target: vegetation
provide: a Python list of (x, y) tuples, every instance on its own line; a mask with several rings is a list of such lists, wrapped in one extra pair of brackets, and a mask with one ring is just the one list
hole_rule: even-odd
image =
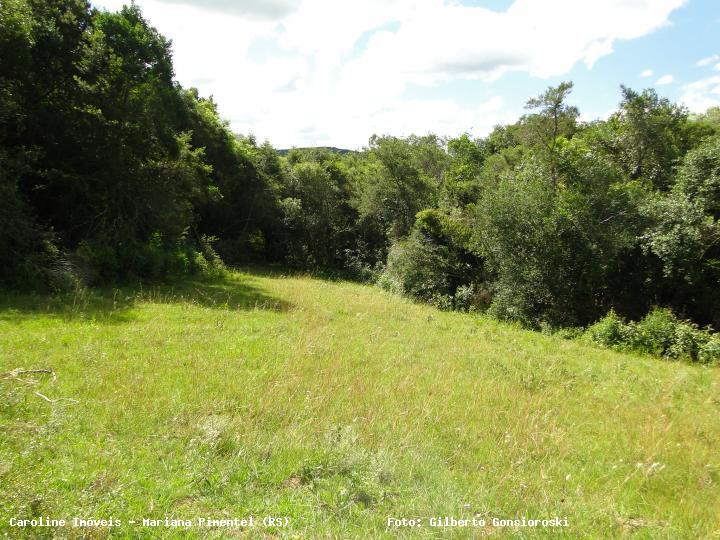
[[(1, 0), (0, 13), (0, 516), (142, 518), (281, 515), (291, 518), (289, 529), (251, 529), (249, 537), (467, 536), (467, 530), (392, 530), (386, 518), (418, 516), (569, 518), (569, 529), (532, 532), (570, 537), (702, 538), (717, 535), (720, 488), (718, 385), (720, 306), (720, 108), (695, 117), (653, 91), (621, 88), (618, 110), (607, 119), (586, 123), (567, 102), (573, 83), (565, 82), (528, 101), (525, 116), (480, 138), (374, 135), (360, 152), (323, 148), (282, 150), (231, 131), (212, 100), (175, 82), (170, 42), (150, 25), (135, 3), (117, 12), (98, 11), (85, 0)], [(86, 529), (13, 529), (2, 519), (0, 535), (33, 537), (86, 537)], [(249, 266), (331, 277), (338, 281), (227, 269)], [(478, 534), (525, 535), (527, 531), (487, 528)], [(223, 537), (225, 530), (195, 531), (188, 537)], [(95, 533), (127, 537), (127, 528)]]
[(377, 282), (406, 296), (447, 309), (478, 310), (534, 328), (557, 329), (590, 325), (609, 313), (639, 321), (657, 306), (702, 327), (720, 327), (720, 127), (717, 109), (695, 117), (650, 90), (636, 91), (622, 86), (618, 111), (605, 121), (579, 122), (579, 110), (566, 104), (573, 83), (563, 83), (528, 101), (527, 112), (515, 125), (498, 126), (485, 139), (373, 136), (364, 150), (351, 153), (330, 148), (277, 150), (248, 136), (236, 136), (218, 116), (215, 102), (175, 83), (169, 42), (147, 23), (136, 4), (115, 13), (94, 10), (85, 0), (6, 0), (0, 7), (0, 156), (0, 260), (0, 281), (11, 287), (65, 290), (80, 286), (167, 279), (185, 274), (222, 273), (224, 264), (280, 263), (294, 269), (336, 273)]
[[(248, 536), (329, 537), (469, 537), (467, 529), (387, 529), (387, 516), (568, 517), (568, 529), (507, 529), (488, 526), (476, 533), (499, 536), (707, 538), (719, 529), (720, 477), (718, 393), (720, 373), (716, 368), (628, 355), (521, 329), (480, 316), (444, 311), (410, 302), (367, 285), (251, 272), (212, 279), (177, 280), (173, 286), (129, 287), (59, 295), (6, 294), (0, 303), (0, 404), (0, 512), (4, 516), (111, 516), (120, 520), (280, 514), (291, 518), (289, 530), (255, 528)], [(14, 538), (80, 537), (84, 529), (11, 529), (3, 518), (0, 531)], [(97, 531), (99, 536), (180, 536), (180, 531), (122, 527)], [(186, 537), (223, 537), (228, 531), (192, 529)], [(55, 373), (20, 373), (17, 369), (50, 369)]]

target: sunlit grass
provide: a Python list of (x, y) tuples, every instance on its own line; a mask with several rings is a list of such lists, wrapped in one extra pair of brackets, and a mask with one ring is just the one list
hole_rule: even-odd
[[(0, 533), (16, 536), (177, 536), (181, 530), (123, 527), (115, 529), (9, 529), (8, 517), (167, 518), (289, 516), (289, 530), (254, 528), (246, 534), (307, 537), (458, 536), (705, 538), (720, 534), (720, 369), (619, 354), (515, 328), (472, 315), (443, 312), (410, 303), (365, 285), (256, 273), (235, 273), (225, 281), (187, 282), (175, 287), (128, 289), (53, 297), (5, 295), (0, 301), (0, 397)], [(390, 517), (438, 516), (520, 518), (568, 517), (568, 529), (387, 529)], [(225, 537), (243, 530), (192, 530), (185, 535)], [(7, 374), (19, 369), (52, 369), (51, 373)]]

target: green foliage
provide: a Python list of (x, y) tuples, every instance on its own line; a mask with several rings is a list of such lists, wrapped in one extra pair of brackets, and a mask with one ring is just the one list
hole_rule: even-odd
[(407, 239), (395, 243), (388, 254), (387, 267), (379, 282), (380, 286), (397, 293), (405, 295), (417, 300), (431, 303), (437, 306), (448, 307), (452, 303), (451, 299), (453, 292), (451, 288), (451, 281), (452, 263), (448, 249), (444, 246), (436, 244), (420, 231), (415, 231)]
[(274, 150), (267, 145), (258, 146), (252, 137), (238, 137), (231, 132), (227, 123), (221, 120), (214, 100), (200, 98), (195, 89), (181, 91), (181, 98), (183, 102), (181, 124), (191, 135), (192, 146), (204, 149), (204, 160), (212, 166), (207, 196), (194, 203), (199, 218), (198, 228), (202, 233), (218, 237), (218, 251), (227, 262), (235, 264), (251, 261), (260, 261), (268, 257), (269, 244), (268, 240), (277, 237), (280, 224), (280, 210), (278, 201), (279, 185), (285, 173)]
[(639, 322), (631, 326), (629, 345), (631, 349), (658, 356), (670, 356), (671, 349), (676, 342), (675, 335), (676, 328), (679, 322), (669, 309), (655, 309)]
[[(14, 262), (0, 277), (10, 281), (50, 285), (60, 266), (91, 280), (122, 279), (129, 276), (152, 278), (193, 270), (195, 257), (186, 255), (200, 248), (201, 232), (197, 232), (197, 210), (222, 196), (212, 177), (216, 155), (208, 157), (191, 132), (198, 124), (189, 125), (187, 110), (203, 108), (196, 96), (190, 98), (174, 83), (170, 43), (145, 21), (137, 5), (128, 6), (116, 13), (95, 11), (85, 0), (43, 2), (18, 0), (1, 4), (0, 13), (3, 23), (0, 50), (16, 50), (11, 56), (3, 54), (0, 81), (0, 257)], [(204, 117), (206, 126), (214, 121), (210, 110)], [(54, 245), (54, 256), (45, 248), (50, 243)]]
[(353, 246), (356, 213), (350, 202), (353, 192), (352, 182), (344, 165), (335, 155), (328, 153), (307, 154), (303, 156), (293, 152), (290, 157), (290, 167), (282, 191), (284, 198), (279, 202), (284, 226), (283, 241), (286, 262), (295, 267), (315, 269), (328, 268), (342, 268), (346, 263), (346, 254)]
[(145, 243), (135, 242), (112, 247), (100, 239), (82, 241), (71, 259), (74, 264), (73, 270), (80, 282), (87, 285), (95, 285), (121, 282), (130, 279), (142, 278), (156, 281), (188, 274), (222, 275), (224, 266), (212, 245), (216, 239), (201, 236), (198, 248), (191, 247), (182, 237), (173, 244), (162, 236), (161, 232), (154, 232)]
[(651, 197), (645, 203), (644, 212), (651, 223), (642, 236), (644, 251), (658, 258), (662, 266), (663, 277), (667, 285), (665, 289), (673, 292), (666, 296), (666, 300), (682, 311), (692, 313), (696, 319), (716, 325), (720, 322), (720, 138), (714, 137), (708, 139), (686, 155), (678, 171), (678, 180), (668, 195)]
[(720, 135), (720, 107), (716, 106), (708, 109), (705, 113), (701, 114), (691, 115), (690, 118), (694, 123), (698, 124), (698, 131), (699, 131), (706, 136), (716, 135)]
[(381, 286), (413, 299), (430, 303), (442, 309), (451, 309), (468, 310), (482, 307), (482, 299), (476, 283), (479, 279), (481, 264), (474, 256), (465, 249), (470, 234), (459, 221), (436, 211), (426, 210), (418, 213), (416, 223), (410, 235), (405, 239), (394, 243), (388, 255), (386, 267), (378, 282)]
[(532, 158), (523, 160), (522, 167), (513, 174), (499, 179), (496, 185), (489, 188), (476, 207), (473, 243), (477, 252), (486, 258), (489, 270), (494, 274), (493, 286), (495, 293), (491, 312), (504, 319), (517, 320), (537, 328), (544, 322), (553, 326), (585, 324), (595, 319), (603, 312), (613, 295), (611, 276), (615, 267), (615, 260), (633, 247), (638, 223), (633, 193), (617, 181), (612, 169), (596, 159), (581, 141), (561, 144), (556, 163), (557, 183), (547, 180), (552, 173), (542, 164)]
[(687, 153), (678, 172), (677, 184), (673, 187), (676, 192), (684, 194), (702, 209), (704, 213), (716, 220), (720, 219), (720, 136), (715, 136), (707, 139), (696, 148)]
[(480, 180), (482, 168), (486, 158), (485, 143), (481, 140), (472, 140), (465, 134), (448, 142), (448, 154), (450, 158), (442, 187), (442, 198), (445, 205), (451, 207), (463, 207), (476, 201), (481, 193), (482, 185)]
[(585, 333), (586, 338), (599, 345), (620, 349), (630, 341), (629, 337), (630, 329), (623, 319), (614, 310), (610, 310), (610, 312), (600, 320), (589, 326)]
[(640, 321), (627, 323), (612, 310), (604, 317), (589, 327), (584, 334), (584, 338), (595, 344), (620, 350), (631, 351), (672, 359), (683, 359), (708, 363), (720, 361), (720, 348), (718, 348), (718, 335), (698, 328), (698, 326), (688, 321), (679, 320), (669, 309), (661, 309), (655, 308)]
[(521, 122), (521, 128), (518, 132), (518, 138), (528, 146), (538, 152), (547, 165), (549, 172), (549, 178), (554, 188), (557, 183), (557, 170), (558, 146), (563, 138), (570, 138), (574, 134), (579, 113), (577, 108), (566, 104), (566, 100), (573, 87), (573, 82), (563, 82), (556, 87), (550, 87), (538, 97), (529, 99), (525, 108), (538, 111), (537, 113), (524, 116)]
[(613, 114), (607, 122), (599, 126), (596, 141), (597, 148), (611, 158), (622, 170), (628, 180), (648, 180), (656, 189), (666, 190), (671, 187), (673, 179), (673, 167), (689, 148), (689, 143), (693, 138), (689, 137), (688, 115), (686, 109), (671, 103), (667, 98), (660, 98), (654, 90), (650, 89), (638, 92), (627, 87), (621, 86), (622, 100), (617, 113)]
[(366, 219), (375, 219), (391, 239), (398, 239), (407, 235), (415, 221), (415, 215), (422, 209), (434, 204), (442, 172), (441, 163), (444, 158), (437, 139), (430, 136), (426, 138), (411, 138), (407, 141), (391, 137), (373, 137), (370, 142), (371, 148), (370, 156), (371, 167), (361, 194), (359, 208), (361, 216)]
[(573, 84), (566, 81), (527, 101), (527, 114), (514, 124), (495, 127), (487, 137), (373, 136), (364, 150), (294, 149), (280, 154), (268, 143), (232, 133), (212, 98), (202, 98), (196, 89), (183, 89), (174, 79), (170, 41), (153, 28), (135, 3), (116, 12), (97, 11), (85, 0), (7, 0), (0, 4), (0, 255), (0, 282), (27, 287), (69, 289), (87, 284), (142, 279), (159, 280), (186, 273), (223, 273), (223, 264), (279, 262), (298, 269), (375, 280), (410, 297), (449, 309), (489, 309), (498, 317), (549, 330), (587, 325), (613, 308), (622, 316), (638, 320), (654, 305), (664, 305), (700, 325), (720, 326), (720, 153), (716, 109), (696, 117), (649, 89), (641, 92), (622, 87), (619, 111), (607, 120), (581, 124), (577, 108), (567, 103)]

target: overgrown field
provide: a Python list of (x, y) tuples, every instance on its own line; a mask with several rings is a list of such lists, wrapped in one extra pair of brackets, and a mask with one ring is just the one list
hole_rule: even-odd
[[(136, 288), (62, 297), (2, 295), (0, 304), (0, 533), (13, 537), (297, 537), (570, 537), (708, 538), (720, 535), (720, 369), (615, 353), (519, 329), (473, 315), (437, 311), (362, 285), (247, 271), (219, 281), (186, 282), (174, 288)], [(288, 529), (150, 529), (125, 523), (146, 518), (248, 517), (289, 516)], [(111, 529), (21, 529), (8, 526), (10, 517), (111, 518), (123, 520), (123, 526)], [(539, 518), (568, 517), (569, 527), (562, 529), (492, 527), (491, 518)], [(480, 517), (489, 521), (483, 529), (442, 529), (428, 526), (431, 516)], [(388, 529), (387, 517), (425, 518), (422, 529)], [(22, 373), (17, 370), (47, 369), (55, 373)]]

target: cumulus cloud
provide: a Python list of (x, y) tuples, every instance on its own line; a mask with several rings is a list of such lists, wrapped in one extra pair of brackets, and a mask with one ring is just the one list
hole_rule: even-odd
[(705, 112), (708, 108), (720, 106), (720, 76), (714, 76), (696, 81), (683, 87), (683, 92), (679, 101), (688, 107), (692, 112), (700, 113)]
[(671, 74), (666, 74), (661, 77), (656, 81), (656, 85), (661, 86), (670, 84), (674, 82), (674, 78)]
[[(331, 143), (359, 147), (374, 131), (397, 132), (405, 129), (457, 133), (473, 128), (480, 135), (495, 123), (514, 120), (522, 111), (509, 112), (509, 105), (488, 95), (479, 106), (461, 105), (453, 96), (419, 99), (411, 91), (418, 87), (436, 88), (459, 80), (496, 81), (512, 71), (543, 79), (566, 74), (580, 62), (590, 68), (601, 58), (612, 53), (615, 42), (642, 37), (666, 25), (670, 14), (686, 0), (608, 0), (601, 2), (570, 0), (517, 0), (504, 12), (459, 4), (457, 0), (365, 0), (361, 2), (322, 0), (136, 0), (152, 24), (172, 39), (177, 77), (183, 85), (197, 85), (203, 95), (213, 94), (222, 113), (239, 132), (253, 132), (279, 146)], [(128, 0), (95, 0), (100, 5), (114, 10)]]
[(158, 0), (164, 3), (173, 4), (179, 4), (197, 7), (203, 9), (214, 10), (229, 15), (245, 17), (276, 20), (284, 18), (297, 9), (300, 4), (300, 0)]
[(601, 57), (611, 53), (616, 41), (636, 38), (647, 34), (666, 24), (670, 13), (683, 4), (684, 0), (638, 0), (631, 2), (616, 0), (589, 3), (566, 0), (542, 3), (535, 0), (518, 0), (504, 13), (476, 7), (427, 2), (406, 14), (398, 31), (379, 34), (368, 44), (367, 54), (361, 59), (369, 72), (386, 73), (389, 65), (415, 81), (433, 82), (454, 77), (472, 78), (491, 81), (510, 71), (523, 71), (535, 77), (547, 78), (568, 73), (577, 62), (583, 62), (590, 68)]
[(715, 54), (704, 58), (696, 62), (696, 66), (700, 67), (704, 67), (709, 65), (720, 60), (720, 55)]
[(654, 73), (652, 69), (645, 69), (640, 73), (640, 77), (646, 78), (651, 77), (652, 77)]

